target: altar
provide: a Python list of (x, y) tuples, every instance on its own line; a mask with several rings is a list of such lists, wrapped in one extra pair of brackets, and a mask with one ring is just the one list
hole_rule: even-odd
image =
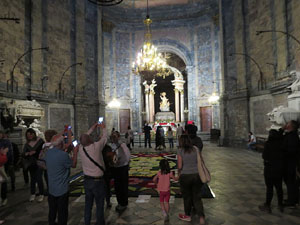
[(160, 112), (155, 113), (154, 98), (155, 91), (154, 90), (157, 85), (154, 78), (149, 85), (145, 80), (143, 84), (145, 88), (145, 113), (146, 119), (145, 117), (147, 123), (160, 122), (184, 122), (184, 86), (185, 82), (182, 74), (179, 70), (174, 67), (168, 65), (168, 69), (172, 71), (174, 75), (174, 80), (171, 81), (174, 87), (175, 98), (175, 102), (170, 103), (175, 104), (175, 112), (170, 111), (170, 104), (169, 100), (168, 100), (166, 92), (161, 92), (160, 95), (161, 102), (160, 103)]
[(170, 112), (157, 112), (155, 115), (155, 121), (170, 122), (175, 122), (175, 113), (173, 112), (168, 111)]

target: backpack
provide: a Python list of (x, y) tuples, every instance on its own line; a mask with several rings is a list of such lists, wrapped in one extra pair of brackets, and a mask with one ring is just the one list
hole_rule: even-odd
[(117, 156), (116, 152), (112, 150), (112, 149), (109, 145), (105, 145), (102, 151), (102, 154), (106, 169), (111, 168), (109, 167), (114, 167), (114, 166), (117, 162)]
[(43, 146), (45, 147), (41, 150), (39, 155), (38, 158), (37, 162), (36, 162), (38, 167), (39, 167), (44, 170), (47, 170), (46, 163), (44, 159), (47, 151), (49, 150), (50, 146)]

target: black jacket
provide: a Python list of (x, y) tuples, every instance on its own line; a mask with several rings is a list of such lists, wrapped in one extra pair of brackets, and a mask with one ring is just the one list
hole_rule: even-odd
[(284, 155), (283, 156), (285, 161), (290, 163), (295, 162), (295, 164), (297, 160), (299, 155), (300, 147), (300, 142), (299, 138), (298, 133), (297, 131), (293, 131), (286, 133), (283, 137), (283, 141), (282, 146)]
[(279, 137), (280, 138), (272, 139), (268, 139), (266, 143), (265, 142), (264, 150), (262, 156), (264, 160), (264, 164), (265, 168), (264, 170), (265, 176), (274, 177), (282, 177), (283, 171), (283, 154), (284, 154), (282, 146), (283, 139)]

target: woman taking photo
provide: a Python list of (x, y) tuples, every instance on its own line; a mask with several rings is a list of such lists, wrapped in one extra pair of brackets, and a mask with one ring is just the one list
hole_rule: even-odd
[(197, 151), (199, 151), (197, 147), (193, 145), (188, 135), (185, 134), (180, 136), (179, 141), (179, 147), (177, 155), (178, 159), (178, 170), (180, 175), (179, 180), (181, 190), (184, 202), (184, 208), (185, 214), (179, 214), (179, 219), (186, 221), (191, 221), (191, 215), (192, 207), (194, 207), (197, 214), (200, 218), (199, 224), (205, 224), (205, 218), (203, 205), (201, 197), (201, 193), (200, 191), (203, 184), (200, 179), (198, 172), (197, 163)]
[(43, 170), (37, 166), (37, 162), (36, 164), (38, 158), (44, 142), (41, 138), (37, 137), (36, 133), (32, 128), (28, 128), (25, 134), (26, 140), (23, 151), (24, 162), (23, 164), (24, 170), (28, 170), (30, 174), (30, 178), (31, 194), (29, 201), (34, 201), (35, 199), (36, 187), (36, 183), (37, 183), (39, 190), (38, 198), (38, 202), (42, 202), (44, 197), (43, 183), (42, 176)]

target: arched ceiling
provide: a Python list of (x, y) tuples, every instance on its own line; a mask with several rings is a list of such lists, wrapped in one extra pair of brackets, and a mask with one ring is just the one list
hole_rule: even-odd
[[(149, 5), (150, 9), (152, 7), (169, 6), (176, 5), (193, 5), (197, 3), (205, 4), (209, 3), (216, 2), (215, 0), (148, 0), (149, 1)], [(125, 7), (137, 8), (138, 9), (142, 8), (146, 8), (147, 4), (147, 0), (128, 0), (124, 0), (121, 4), (120, 6)]]
[[(178, 20), (185, 20), (199, 18), (205, 16), (211, 18), (217, 15), (219, 11), (218, 9), (219, 7), (218, 0), (149, 0), (149, 11), (150, 17), (154, 22), (156, 21), (162, 23), (163, 21)], [(146, 15), (147, 0), (125, 0), (117, 6), (103, 8), (103, 19), (106, 21), (110, 21), (116, 25), (114, 26), (129, 24), (136, 26), (144, 26), (142, 22)]]

